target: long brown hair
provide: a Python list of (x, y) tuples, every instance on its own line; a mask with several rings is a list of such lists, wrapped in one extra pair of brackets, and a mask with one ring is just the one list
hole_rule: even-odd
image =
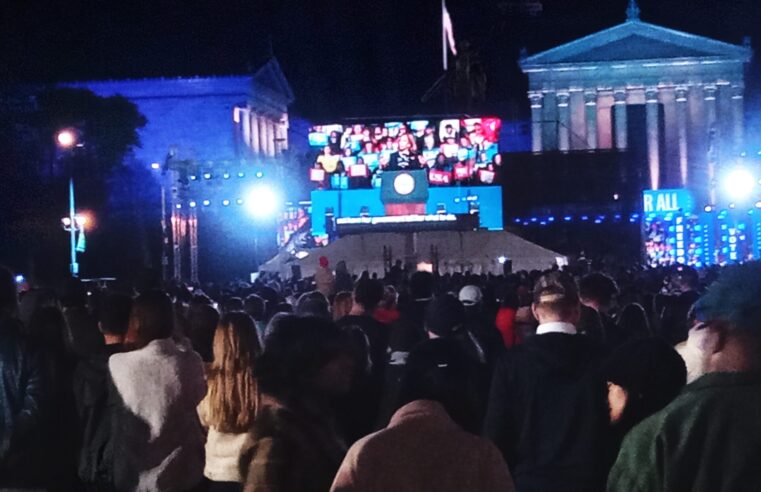
[(207, 423), (221, 432), (232, 433), (244, 432), (249, 429), (257, 412), (259, 397), (258, 385), (253, 373), (254, 360), (261, 350), (255, 325), (251, 317), (241, 312), (233, 312), (222, 316), (214, 334), (213, 347), (213, 360), (209, 374), (206, 407), (208, 414)]

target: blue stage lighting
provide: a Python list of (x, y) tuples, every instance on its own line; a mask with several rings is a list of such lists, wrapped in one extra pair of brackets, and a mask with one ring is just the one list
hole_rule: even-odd
[(197, 176), (195, 175), (189, 175), (189, 179), (194, 181), (195, 180), (197, 179)]
[(161, 167), (160, 163), (156, 162), (155, 162), (151, 164), (151, 168), (154, 170), (159, 170)]
[(704, 208), (704, 212), (709, 213), (713, 211), (713, 207), (710, 205), (706, 205)]
[(257, 171), (255, 175), (257, 179), (258, 178), (262, 178), (264, 175), (265, 174), (261, 171)]
[(230, 201), (226, 199), (222, 201), (222, 205), (224, 206), (228, 206), (230, 205)]
[(571, 216), (565, 216), (564, 219), (564, 221), (569, 222), (573, 219), (572, 218)]
[(230, 174), (228, 173), (224, 173), (223, 175), (223, 179), (228, 179), (230, 178)]
[(204, 179), (211, 179), (212, 176), (211, 173), (204, 173), (203, 175)]
[(176, 209), (180, 209), (182, 208), (182, 204), (178, 203), (175, 206)]
[(590, 218), (586, 215), (582, 215), (584, 216), (581, 216), (581, 220), (584, 221), (586, 221)]
[(243, 205), (244, 201), (243, 199), (237, 199), (236, 202), (237, 205)]
[(243, 178), (245, 175), (245, 173), (243, 172), (238, 172), (237, 174), (238, 178)]
[(189, 207), (194, 208), (198, 205), (197, 204), (195, 201), (190, 201), (189, 203)]
[(17, 284), (20, 284), (24, 282), (25, 280), (24, 276), (20, 274), (19, 274), (15, 276), (15, 280)]
[(249, 191), (246, 201), (247, 206), (247, 210), (252, 216), (262, 219), (272, 217), (281, 209), (282, 201), (278, 193), (271, 187), (264, 185), (258, 185)]
[(206, 199), (207, 200), (203, 200), (203, 202), (202, 202), (204, 206), (209, 206), (210, 204), (210, 200)]
[(725, 191), (730, 198), (737, 200), (741, 200), (747, 198), (752, 192), (756, 182), (756, 178), (747, 170), (741, 167), (738, 167), (731, 171), (724, 180), (724, 187)]

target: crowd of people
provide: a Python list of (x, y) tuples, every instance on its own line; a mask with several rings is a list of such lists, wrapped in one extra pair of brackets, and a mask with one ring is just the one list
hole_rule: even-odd
[(320, 149), (310, 173), (310, 179), (322, 188), (367, 188), (378, 185), (380, 176), (384, 170), (426, 170), (431, 185), (448, 185), (456, 182), (466, 184), (490, 184), (494, 182), (496, 170), (501, 166), (501, 157), (498, 151), (500, 120), (495, 118), (444, 119), (438, 122), (425, 120), (368, 125), (363, 124), (318, 126), (311, 129), (309, 137), (311, 145)]
[(315, 277), (288, 281), (265, 275), (252, 284), (194, 286), (153, 282), (97, 288), (72, 279), (60, 291), (33, 285), (21, 293), (10, 271), (0, 267), (0, 488), (63, 491), (601, 491), (761, 491), (761, 424), (761, 262), (698, 272), (689, 268), (599, 270), (588, 265), (502, 275), (438, 274), (408, 271), (399, 261), (381, 278), (366, 273), (354, 277), (344, 263), (333, 270), (325, 257)]

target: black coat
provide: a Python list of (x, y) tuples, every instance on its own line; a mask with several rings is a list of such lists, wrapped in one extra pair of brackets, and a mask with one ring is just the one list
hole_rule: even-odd
[(122, 344), (106, 346), (101, 353), (82, 360), (78, 363), (73, 376), (73, 384), (77, 410), (82, 436), (82, 440), (79, 459), (78, 476), (84, 483), (96, 485), (103, 491), (113, 487), (113, 467), (112, 416), (119, 399), (113, 394), (115, 390), (111, 381), (108, 366), (108, 358), (113, 354), (122, 351)]
[(34, 459), (37, 439), (41, 424), (43, 401), (43, 373), (38, 354), (20, 335), (20, 322), (7, 318), (0, 320), (0, 486), (19, 480), (23, 483), (25, 471), (40, 464), (26, 462)]
[(484, 427), (484, 434), (494, 442), (502, 452), (515, 480), (517, 489), (523, 491), (591, 491), (604, 489), (604, 437), (607, 433), (608, 419), (606, 403), (595, 373), (601, 357), (601, 347), (586, 336), (557, 333), (549, 333), (533, 337), (502, 355), (496, 364)]

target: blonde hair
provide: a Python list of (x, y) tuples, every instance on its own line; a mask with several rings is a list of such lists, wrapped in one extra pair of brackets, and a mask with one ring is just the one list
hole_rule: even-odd
[(249, 429), (256, 415), (260, 399), (257, 382), (254, 376), (254, 360), (261, 350), (255, 325), (250, 316), (241, 312), (234, 312), (225, 315), (221, 318), (214, 335), (213, 344), (213, 361), (209, 372), (208, 391), (204, 404), (207, 412), (206, 423), (221, 432), (230, 433), (241, 433)]

